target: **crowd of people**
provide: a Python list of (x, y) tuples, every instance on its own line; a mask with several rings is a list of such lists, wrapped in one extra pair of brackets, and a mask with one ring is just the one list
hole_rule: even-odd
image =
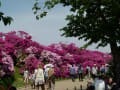
[(73, 83), (74, 82), (76, 77), (78, 76), (79, 77), (79, 81), (83, 81), (83, 79), (84, 77), (82, 76), (86, 76), (86, 78), (91, 79), (91, 77), (94, 77), (98, 75), (98, 74), (105, 75), (108, 71), (108, 64), (104, 65), (102, 65), (102, 66), (98, 68), (95, 63), (94, 66), (91, 68), (89, 65), (85, 68), (83, 68), (81, 64), (79, 65), (78, 66), (77, 71), (76, 69), (73, 64), (71, 68), (70, 67), (70, 72)]
[(83, 81), (85, 79), (83, 78), (92, 79), (92, 82), (89, 82), (87, 86), (87, 90), (120, 90), (119, 84), (118, 86), (117, 84), (113, 79), (112, 77), (108, 77), (107, 75), (109, 67), (108, 68), (108, 64), (104, 65), (101, 65), (101, 67), (97, 67), (97, 66), (95, 63), (93, 67), (91, 67), (88, 65), (85, 69), (81, 66), (83, 65), (79, 65), (77, 71), (77, 73), (75, 68), (73, 64), (71, 68), (70, 67), (70, 71), (71, 77), (73, 82), (75, 82), (75, 78), (78, 76), (79, 77), (79, 81)]
[(120, 90), (119, 84), (118, 86), (117, 84), (113, 79), (112, 77), (106, 77), (103, 75), (97, 75), (99, 76), (95, 76), (93, 79), (93, 82), (89, 83), (87, 90)]
[(47, 86), (47, 90), (54, 90), (55, 84), (55, 80), (54, 69), (52, 64), (46, 64), (44, 67), (44, 69), (40, 63), (37, 67), (38, 68), (33, 71), (32, 71), (31, 75), (29, 72), (27, 68), (27, 66), (24, 71), (24, 76), (23, 76), (25, 88), (29, 87), (28, 86), (29, 80), (30, 78), (31, 84), (31, 88), (34, 89), (39, 90), (40, 86), (41, 88), (41, 90), (45, 90), (45, 84)]
[[(110, 77), (105, 77), (107, 72), (108, 72), (108, 64), (104, 65), (100, 66), (102, 67), (97, 67), (97, 66), (95, 63), (93, 67), (90, 67), (89, 65), (85, 68), (82, 67), (82, 65), (78, 65), (77, 71), (73, 64), (70, 68), (70, 74), (73, 82), (75, 82), (75, 80), (77, 77), (78, 75), (79, 81), (83, 81), (85, 79), (83, 78), (92, 79), (93, 82), (89, 83), (88, 82), (87, 90), (119, 90), (119, 88), (115, 81)], [(47, 86), (47, 90), (54, 90), (55, 86), (55, 81), (54, 66), (51, 64), (46, 64), (44, 67), (44, 69), (40, 63), (37, 68), (38, 69), (35, 69), (30, 75), (28, 70), (27, 67), (25, 68), (24, 73), (24, 79), (25, 89), (28, 85), (29, 81), (30, 78), (31, 82), (31, 88), (34, 89), (39, 90), (40, 86), (41, 88), (41, 90), (45, 90), (45, 86)]]

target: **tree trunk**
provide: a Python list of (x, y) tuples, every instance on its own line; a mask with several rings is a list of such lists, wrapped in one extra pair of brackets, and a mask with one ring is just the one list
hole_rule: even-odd
[(112, 42), (110, 43), (111, 51), (111, 52), (113, 56), (113, 69), (114, 71), (113, 70), (114, 75), (114, 79), (120, 87), (120, 52), (116, 42)]

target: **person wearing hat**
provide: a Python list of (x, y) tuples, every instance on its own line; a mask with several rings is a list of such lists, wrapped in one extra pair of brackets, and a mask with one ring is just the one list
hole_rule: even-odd
[(48, 72), (51, 66), (52, 68), (53, 66), (54, 65), (48, 62), (45, 63), (47, 63), (44, 67), (44, 73), (45, 79), (45, 83), (47, 83), (48, 77)]

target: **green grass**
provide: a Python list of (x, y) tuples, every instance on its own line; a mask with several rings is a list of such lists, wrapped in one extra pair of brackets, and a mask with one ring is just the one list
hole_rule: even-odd
[[(14, 79), (10, 78), (12, 77), (1, 78), (3, 79), (0, 78), (0, 85), (1, 85), (5, 88), (7, 88), (7, 85), (13, 84), (12, 85), (18, 88), (19, 87), (23, 87), (24, 85), (23, 79), (23, 75), (20, 75), (19, 72), (19, 68), (17, 67), (15, 67)], [(13, 83), (12, 79), (13, 80), (15, 81)], [(1, 89), (0, 88), (0, 90), (1, 90)]]
[(24, 85), (23, 79), (23, 75), (20, 75), (19, 72), (19, 68), (17, 67), (15, 67), (15, 71), (14, 76), (15, 76), (15, 80), (13, 84), (13, 86), (18, 87), (16, 88), (20, 87), (23, 87)]

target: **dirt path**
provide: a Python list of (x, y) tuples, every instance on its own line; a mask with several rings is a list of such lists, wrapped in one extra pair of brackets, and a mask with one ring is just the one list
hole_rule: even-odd
[[(87, 88), (87, 83), (91, 81), (92, 80), (85, 79), (84, 81), (80, 81), (80, 83), (78, 79), (74, 82), (71, 81), (71, 80), (57, 81), (56, 82), (55, 86), (55, 90), (75, 90), (74, 89), (76, 86), (77, 90), (80, 90), (80, 86), (82, 85), (83, 90), (85, 90), (86, 86)], [(31, 87), (26, 88), (26, 89), (22, 87), (23, 88), (19, 88), (16, 90), (34, 90), (36, 89), (31, 89)], [(69, 89), (67, 89), (67, 88), (68, 88)], [(46, 90), (47, 90), (47, 89), (46, 88)]]

